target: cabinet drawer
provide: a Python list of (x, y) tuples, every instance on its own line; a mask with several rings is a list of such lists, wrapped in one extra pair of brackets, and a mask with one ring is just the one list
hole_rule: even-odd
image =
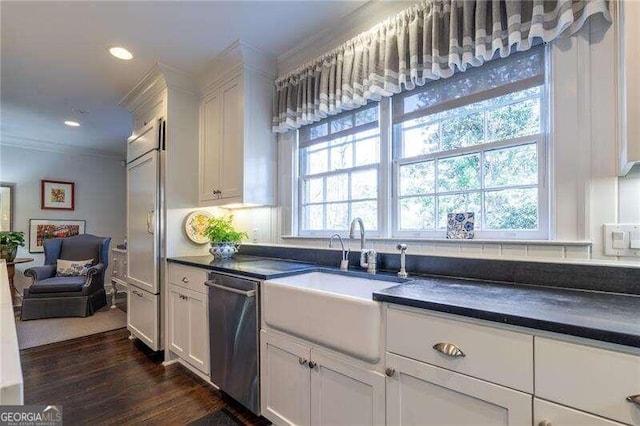
[(538, 399), (534, 397), (534, 425), (546, 425), (546, 424), (562, 426), (622, 426), (622, 424), (586, 413), (562, 406)]
[(640, 356), (631, 355), (577, 344), (563, 342), (545, 338), (535, 337), (535, 373), (536, 395), (542, 398), (628, 424), (640, 425), (640, 405), (627, 401), (627, 397), (640, 394)]
[[(525, 334), (492, 328), (420, 313), (390, 308), (388, 312), (387, 329), (387, 345), (390, 352), (503, 385), (533, 394), (533, 337)], [(433, 347), (444, 342), (455, 345), (464, 355), (456, 356), (446, 355)]]
[(205, 283), (207, 279), (207, 271), (203, 269), (175, 264), (170, 264), (168, 268), (168, 277), (171, 284), (190, 289), (197, 292), (206, 294), (207, 290)]

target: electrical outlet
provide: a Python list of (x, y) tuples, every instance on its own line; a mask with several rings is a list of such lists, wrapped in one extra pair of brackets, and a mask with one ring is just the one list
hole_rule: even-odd
[(640, 224), (604, 224), (604, 239), (605, 255), (610, 256), (633, 257), (640, 257)]

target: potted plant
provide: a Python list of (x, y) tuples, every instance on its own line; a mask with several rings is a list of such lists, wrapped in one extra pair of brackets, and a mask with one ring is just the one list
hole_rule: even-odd
[(243, 238), (249, 238), (245, 232), (240, 232), (235, 229), (232, 223), (233, 217), (231, 214), (226, 216), (216, 217), (209, 219), (207, 226), (202, 234), (209, 239), (211, 245), (210, 252), (215, 258), (226, 259), (230, 258), (236, 253)]
[(0, 259), (4, 259), (8, 262), (14, 262), (16, 255), (18, 246), (24, 246), (24, 232), (14, 232), (4, 231), (0, 233)]

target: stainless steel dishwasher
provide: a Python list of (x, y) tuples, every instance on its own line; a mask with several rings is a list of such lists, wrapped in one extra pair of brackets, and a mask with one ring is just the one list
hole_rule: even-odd
[(254, 413), (260, 416), (259, 388), (259, 324), (258, 282), (218, 273), (210, 272), (207, 284), (209, 288), (209, 307), (211, 379), (221, 390), (239, 402)]

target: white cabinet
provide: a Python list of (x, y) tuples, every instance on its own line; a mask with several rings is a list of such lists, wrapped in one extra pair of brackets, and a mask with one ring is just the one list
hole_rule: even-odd
[(261, 388), (262, 414), (276, 424), (315, 425), (381, 425), (385, 423), (384, 376), (380, 373), (357, 366), (322, 349), (301, 344), (285, 337), (261, 331)]
[[(240, 58), (224, 69), (219, 69), (217, 75), (223, 75), (216, 79), (203, 90), (200, 111), (199, 200), (202, 205), (225, 205), (234, 204), (273, 205), (276, 201), (276, 162), (277, 148), (275, 137), (271, 131), (271, 122), (273, 78), (255, 68), (245, 65), (243, 56), (239, 53)], [(234, 54), (232, 49), (218, 59), (222, 63)], [(244, 46), (238, 44), (235, 49), (242, 50)]]
[(530, 425), (532, 418), (532, 396), (528, 394), (490, 383), (441, 368), (389, 353), (387, 353), (387, 366), (395, 371), (387, 380), (386, 396), (387, 406), (387, 425), (420, 425), (424, 426), (459, 425)]
[(536, 398), (534, 398), (534, 425), (545, 426), (622, 426), (622, 423), (618, 423), (566, 407)]
[(127, 327), (133, 335), (142, 341), (153, 350), (160, 350), (159, 320), (157, 314), (159, 307), (159, 297), (148, 292), (130, 285), (127, 299), (128, 303), (127, 308)]
[(208, 300), (207, 286), (205, 286), (206, 272), (197, 268), (188, 267), (171, 263), (168, 268), (169, 283), (168, 290), (168, 301), (167, 336), (169, 350), (192, 367), (205, 375), (210, 374)]

